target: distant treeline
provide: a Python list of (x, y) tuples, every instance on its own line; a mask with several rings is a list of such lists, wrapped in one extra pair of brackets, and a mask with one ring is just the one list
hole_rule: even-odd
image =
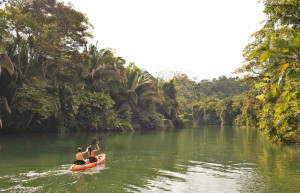
[(199, 125), (253, 125), (253, 121), (252, 118), (247, 118), (248, 114), (245, 112), (243, 113), (244, 109), (247, 105), (247, 98), (250, 89), (249, 82), (235, 78), (222, 76), (217, 79), (209, 80), (203, 80), (198, 83), (190, 79), (184, 74), (178, 74), (174, 76), (177, 84), (178, 95), (177, 97), (180, 104), (180, 112), (182, 112), (181, 116), (184, 121), (190, 124)]
[(115, 55), (112, 49), (100, 49), (97, 44), (91, 44), (87, 41), (93, 36), (90, 32), (91, 26), (87, 17), (70, 6), (55, 0), (38, 0), (26, 1), (8, 0), (0, 3), (0, 132), (57, 131), (85, 131), (155, 129), (179, 128), (189, 124), (194, 125), (212, 124), (223, 125), (243, 125), (254, 126), (265, 132), (273, 139), (277, 141), (300, 142), (300, 92), (299, 83), (300, 75), (299, 71), (300, 51), (300, 14), (298, 1), (290, 0), (282, 2), (275, 2), (271, 0), (262, 0), (265, 7), (264, 13), (268, 16), (263, 28), (252, 35), (253, 41), (244, 50), (245, 64), (235, 72), (247, 74), (241, 79), (222, 76), (217, 79), (196, 81), (190, 79), (184, 74), (176, 74), (171, 80), (165, 80), (160, 77), (154, 77), (146, 71), (139, 68), (133, 63), (126, 65), (126, 60)]

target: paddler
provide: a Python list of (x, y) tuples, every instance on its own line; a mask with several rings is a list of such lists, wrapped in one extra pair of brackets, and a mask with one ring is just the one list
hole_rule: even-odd
[(96, 147), (95, 150), (93, 150), (91, 144), (88, 148), (88, 152), (89, 158), (90, 163), (94, 163), (98, 161), (98, 160), (95, 156), (95, 152), (98, 152), (100, 150), (99, 145), (98, 147), (99, 141), (96, 145), (97, 149)]
[(83, 165), (87, 163), (84, 161), (83, 155), (87, 153), (88, 153), (88, 147), (85, 152), (82, 152), (82, 148), (80, 147), (78, 147), (77, 151), (78, 153), (76, 155), (76, 161), (73, 163), (79, 165)]

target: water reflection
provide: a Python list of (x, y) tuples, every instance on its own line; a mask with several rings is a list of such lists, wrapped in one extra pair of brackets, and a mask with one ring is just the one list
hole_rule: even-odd
[[(162, 168), (168, 168), (166, 169), (158, 170), (157, 177), (148, 181), (148, 186), (142, 191), (162, 191), (181, 192), (182, 189), (185, 192), (194, 192), (200, 190), (207, 192), (215, 192), (221, 190), (227, 192), (300, 192), (299, 158), (300, 154), (298, 146), (276, 145), (272, 143), (254, 129), (250, 128), (222, 128), (206, 127), (197, 129), (184, 130), (174, 137), (172, 137), (177, 144), (173, 142), (169, 144), (176, 155), (167, 162), (168, 166), (164, 166), (164, 161), (160, 158)], [(173, 155), (169, 153), (163, 157)], [(189, 159), (189, 163), (186, 163), (185, 159)], [(185, 165), (179, 169), (178, 165)]]
[(193, 128), (163, 132), (159, 131), (147, 131), (131, 133), (102, 133), (104, 139), (100, 144), (101, 151), (107, 154), (105, 165), (84, 171), (72, 172), (68, 170), (73, 161), (78, 146), (86, 147), (99, 134), (95, 133), (36, 134), (22, 135), (0, 135), (0, 148), (1, 160), (6, 164), (0, 166), (0, 191), (17, 192), (44, 192), (59, 191), (74, 192), (78, 191), (87, 192), (100, 190), (104, 192), (300, 192), (300, 151), (299, 146), (291, 145), (275, 145), (269, 141), (254, 128), (240, 128), (212, 126)]

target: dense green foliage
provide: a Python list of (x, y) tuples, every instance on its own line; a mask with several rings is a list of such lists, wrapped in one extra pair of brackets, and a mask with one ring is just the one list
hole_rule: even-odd
[(300, 6), (298, 0), (277, 1), (271, 0), (264, 0), (265, 9), (264, 11), (269, 18), (262, 29), (253, 34), (254, 41), (247, 46), (244, 51), (244, 56), (246, 60), (246, 64), (237, 71), (241, 72), (245, 72), (249, 74), (244, 77), (253, 83), (252, 96), (256, 98), (251, 100), (259, 100), (260, 106), (257, 112), (257, 125), (273, 139), (279, 141), (300, 142), (300, 91), (299, 87), (300, 79), (300, 28), (299, 24), (300, 18), (300, 14), (299, 10)]
[[(235, 119), (238, 115), (242, 114), (241, 109), (243, 105), (242, 96), (241, 94), (250, 89), (248, 87), (243, 80), (242, 81), (237, 78), (222, 76), (217, 79), (209, 80), (202, 80), (198, 83), (193, 80), (191, 80), (184, 74), (178, 74), (174, 76), (177, 83), (176, 88), (178, 91), (178, 96), (177, 96), (180, 106), (180, 111), (182, 115), (184, 120), (188, 123), (198, 125), (231, 125), (235, 123)], [(241, 124), (240, 122), (237, 124)]]
[(180, 119), (177, 113), (178, 107), (175, 96), (169, 96), (171, 87), (162, 88), (158, 87), (158, 81), (148, 73), (132, 64), (125, 68), (125, 59), (115, 56), (112, 49), (98, 49), (96, 44), (87, 46), (88, 40), (93, 35), (89, 32), (91, 25), (85, 15), (75, 10), (70, 6), (55, 0), (12, 1), (5, 1), (0, 10), (0, 127), (2, 132), (27, 131), (112, 130), (155, 129), (164, 129), (171, 126), (180, 126)]

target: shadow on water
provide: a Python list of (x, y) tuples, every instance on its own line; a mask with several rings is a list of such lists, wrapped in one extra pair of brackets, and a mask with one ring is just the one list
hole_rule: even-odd
[(93, 133), (31, 134), (5, 135), (0, 136), (0, 152), (2, 161), (7, 164), (0, 166), (0, 191), (34, 192), (39, 191), (47, 192), (58, 191), (72, 192), (76, 191), (91, 192), (100, 189), (104, 192), (214, 192), (222, 191), (227, 192), (300, 192), (300, 153), (299, 146), (291, 145), (276, 145), (270, 142), (255, 129), (249, 128), (221, 127), (217, 126), (205, 126), (207, 127), (191, 128), (164, 132), (158, 131), (148, 131), (129, 133), (101, 133), (104, 139), (100, 143), (101, 152), (106, 152), (106, 164), (85, 171), (71, 172), (69, 168), (74, 159), (77, 147), (86, 148), (94, 138), (101, 134)]

